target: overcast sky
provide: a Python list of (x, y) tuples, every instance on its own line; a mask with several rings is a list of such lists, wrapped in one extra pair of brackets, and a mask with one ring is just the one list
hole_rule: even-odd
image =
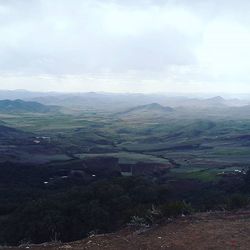
[(214, 92), (250, 92), (250, 1), (240, 0), (178, 0), (84, 0), (0, 0), (0, 89), (26, 89), (38, 91), (97, 91), (120, 92)]

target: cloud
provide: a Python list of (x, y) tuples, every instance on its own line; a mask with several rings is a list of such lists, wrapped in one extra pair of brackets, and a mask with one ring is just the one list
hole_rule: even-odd
[[(73, 1), (75, 9), (65, 1), (59, 1), (67, 4), (61, 6), (58, 1), (43, 1), (39, 8), (34, 3), (30, 6), (17, 4), (6, 9), (6, 15), (18, 13), (16, 21), (12, 20), (0, 27), (1, 34), (0, 43), (1, 60), (0, 65), (3, 71), (35, 72), (57, 74), (78, 74), (102, 70), (106, 68), (113, 70), (150, 69), (161, 68), (169, 64), (185, 64), (193, 60), (190, 48), (191, 33), (198, 22), (191, 14), (183, 10), (154, 7), (143, 9), (138, 8), (132, 9), (112, 3), (102, 4), (97, 1), (96, 4), (80, 4), (81, 1)], [(20, 9), (29, 10), (26, 17)], [(187, 21), (193, 25), (193, 29), (188, 29)], [(37, 17), (34, 12), (38, 10)]]
[(243, 86), (247, 86), (250, 49), (249, 45), (250, 35), (250, 18), (247, 14), (247, 9), (250, 5), (247, 0), (233, 1), (171, 0), (167, 1), (157, 0), (136, 0), (132, 1), (110, 0), (103, 1), (97, 0), (69, 0), (12, 0), (6, 1), (0, 0), (0, 88), (24, 88), (35, 89), (43, 83), (43, 90), (50, 90), (85, 91), (89, 90), (122, 91), (177, 91), (183, 89), (192, 91), (211, 88), (215, 91), (219, 82), (220, 89), (229, 84), (239, 83)]

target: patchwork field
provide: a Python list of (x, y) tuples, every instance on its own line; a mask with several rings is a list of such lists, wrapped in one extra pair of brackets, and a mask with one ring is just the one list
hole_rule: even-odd
[[(207, 115), (194, 111), (189, 117), (183, 115), (183, 110), (177, 111), (161, 109), (156, 104), (149, 107), (145, 106), (130, 111), (118, 113), (97, 111), (63, 109), (55, 113), (20, 113), (0, 114), (0, 118), (3, 125), (23, 132), (19, 133), (27, 133), (29, 139), (16, 135), (14, 141), (12, 136), (2, 139), (6, 142), (0, 149), (4, 154), (3, 161), (10, 160), (43, 164), (51, 162), (66, 161), (91, 157), (116, 157), (120, 164), (153, 163), (172, 164), (171, 173), (181, 178), (191, 178), (210, 181), (219, 179), (218, 173), (223, 169), (230, 172), (235, 169), (248, 169), (250, 162), (250, 121), (247, 117), (240, 120), (215, 115), (211, 118), (208, 111)], [(19, 146), (15, 147), (16, 141), (20, 139)], [(143, 109), (141, 116), (136, 116), (139, 112)], [(149, 116), (154, 113), (155, 108), (157, 115)]]

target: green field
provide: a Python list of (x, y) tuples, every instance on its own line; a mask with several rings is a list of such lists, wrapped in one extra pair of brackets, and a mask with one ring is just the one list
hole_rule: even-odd
[(75, 155), (81, 159), (90, 158), (101, 157), (106, 156), (115, 157), (119, 159), (119, 163), (126, 164), (131, 164), (141, 162), (149, 163), (153, 163), (168, 164), (169, 162), (168, 160), (158, 157), (150, 155), (136, 153), (128, 152), (117, 152), (119, 153), (114, 153), (96, 154), (77, 154)]
[[(152, 163), (172, 164), (172, 173), (184, 178), (192, 178), (209, 181), (218, 178), (217, 174), (221, 167), (238, 168), (236, 167), (248, 168), (250, 164), (250, 141), (248, 137), (250, 133), (250, 120), (246, 118), (241, 120), (229, 118), (223, 118), (218, 115), (209, 118), (197, 112), (188, 117), (181, 112), (173, 113), (167, 116), (158, 116), (151, 118), (147, 115), (129, 117), (124, 114), (118, 116), (111, 112), (80, 110), (73, 110), (67, 109), (67, 112), (48, 113), (44, 114), (36, 113), (24, 113), (0, 114), (1, 124), (28, 133), (30, 137), (49, 137), (49, 143), (45, 141), (38, 145), (33, 145), (34, 138), (23, 144), (25, 137), (20, 136), (19, 146), (15, 147), (17, 135), (8, 137), (1, 147), (5, 160), (13, 159), (12, 155), (16, 155), (16, 161), (44, 163), (59, 161), (66, 161), (81, 158), (107, 156), (119, 158), (119, 163), (129, 163), (134, 164), (139, 162)], [(176, 166), (182, 167), (177, 170)]]

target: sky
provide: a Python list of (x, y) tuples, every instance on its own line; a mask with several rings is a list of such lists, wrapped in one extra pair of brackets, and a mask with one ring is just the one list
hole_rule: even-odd
[(250, 1), (244, 0), (231, 1), (227, 0), (141, 0), (0, 0), (0, 89), (25, 89), (35, 91), (85, 92), (92, 91), (121, 92), (164, 93), (190, 93), (201, 92), (250, 93)]

